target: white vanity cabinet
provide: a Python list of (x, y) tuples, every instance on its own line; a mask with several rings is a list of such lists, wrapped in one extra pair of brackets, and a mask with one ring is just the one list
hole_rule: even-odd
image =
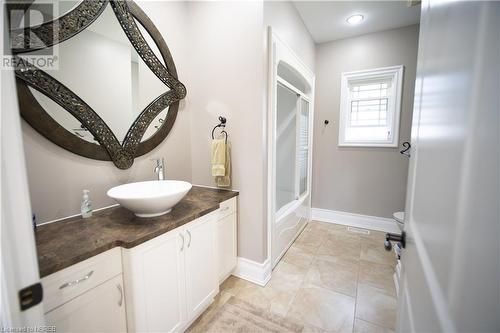
[(124, 301), (122, 277), (123, 276), (119, 275), (55, 309), (45, 315), (47, 325), (55, 325), (57, 332), (127, 332), (125, 305)]
[(121, 252), (119, 248), (115, 248), (50, 275), (41, 279), (44, 290), (44, 308), (46, 312), (45, 316), (47, 325), (55, 325), (57, 332), (122, 332), (127, 331), (124, 291), (122, 276)]
[(231, 274), (237, 263), (237, 201), (236, 197), (220, 203), (219, 215), (216, 230), (217, 228), (217, 248), (218, 270), (218, 279), (220, 284)]
[(219, 283), (229, 276), (236, 265), (236, 251), (237, 199), (233, 198), (221, 203), (219, 209), (132, 248), (128, 249), (118, 247), (52, 274), (42, 279), (47, 324), (56, 326), (57, 332), (180, 332), (185, 330), (211, 303), (219, 290)]
[(131, 249), (123, 249), (123, 256), (127, 306), (127, 313), (129, 332), (160, 332), (182, 331), (211, 303), (213, 298), (218, 292), (216, 247), (216, 227), (218, 212), (213, 212)]

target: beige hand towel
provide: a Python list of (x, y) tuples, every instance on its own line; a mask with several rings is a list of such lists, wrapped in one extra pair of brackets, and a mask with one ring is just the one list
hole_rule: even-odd
[(226, 147), (225, 162), (225, 175), (223, 176), (219, 176), (215, 177), (215, 180), (218, 187), (231, 187), (231, 146), (230, 142), (227, 142), (225, 146)]
[(211, 150), (212, 176), (216, 177), (220, 176), (224, 176), (226, 172), (225, 168), (226, 158), (226, 139), (212, 139)]

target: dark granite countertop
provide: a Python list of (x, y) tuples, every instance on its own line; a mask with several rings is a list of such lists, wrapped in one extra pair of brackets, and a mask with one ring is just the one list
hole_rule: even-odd
[(85, 219), (78, 217), (39, 226), (35, 233), (39, 267), (41, 277), (46, 276), (101, 253), (118, 246), (126, 248), (131, 248), (194, 220), (219, 208), (220, 203), (238, 195), (236, 191), (223, 190), (193, 186), (186, 196), (167, 215), (151, 218), (138, 218), (131, 211), (119, 206), (95, 212), (91, 218)]

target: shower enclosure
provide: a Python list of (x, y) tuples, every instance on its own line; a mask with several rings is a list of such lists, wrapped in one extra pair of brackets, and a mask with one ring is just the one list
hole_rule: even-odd
[(269, 123), (268, 134), (269, 142), (268, 193), (268, 209), (269, 250), (271, 254), (272, 266), (276, 265), (310, 218), (311, 205), (310, 194), (311, 181), (312, 123), (314, 87), (314, 75), (286, 45), (270, 30), (269, 36), (270, 44), (270, 60)]

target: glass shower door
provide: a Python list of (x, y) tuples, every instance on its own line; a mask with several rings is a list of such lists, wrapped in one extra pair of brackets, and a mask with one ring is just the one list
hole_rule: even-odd
[(309, 144), (309, 102), (303, 98), (301, 98), (300, 103), (299, 131), (298, 144), (298, 169), (299, 187), (298, 192), (300, 197), (307, 194), (308, 188)]
[(268, 156), (268, 208), (268, 249), (273, 267), (278, 263), (311, 217), (311, 208), (310, 191), (311, 185), (310, 172), (311, 158), (313, 105), (314, 91), (314, 75), (301, 64), (301, 60), (272, 33), (272, 44), (269, 61), (272, 72), (272, 81), (269, 87), (269, 99)]
[(276, 131), (276, 213), (282, 207), (296, 199), (295, 193), (296, 189), (296, 175), (297, 119), (298, 102), (299, 96), (295, 92), (279, 83), (277, 84), (277, 108)]

